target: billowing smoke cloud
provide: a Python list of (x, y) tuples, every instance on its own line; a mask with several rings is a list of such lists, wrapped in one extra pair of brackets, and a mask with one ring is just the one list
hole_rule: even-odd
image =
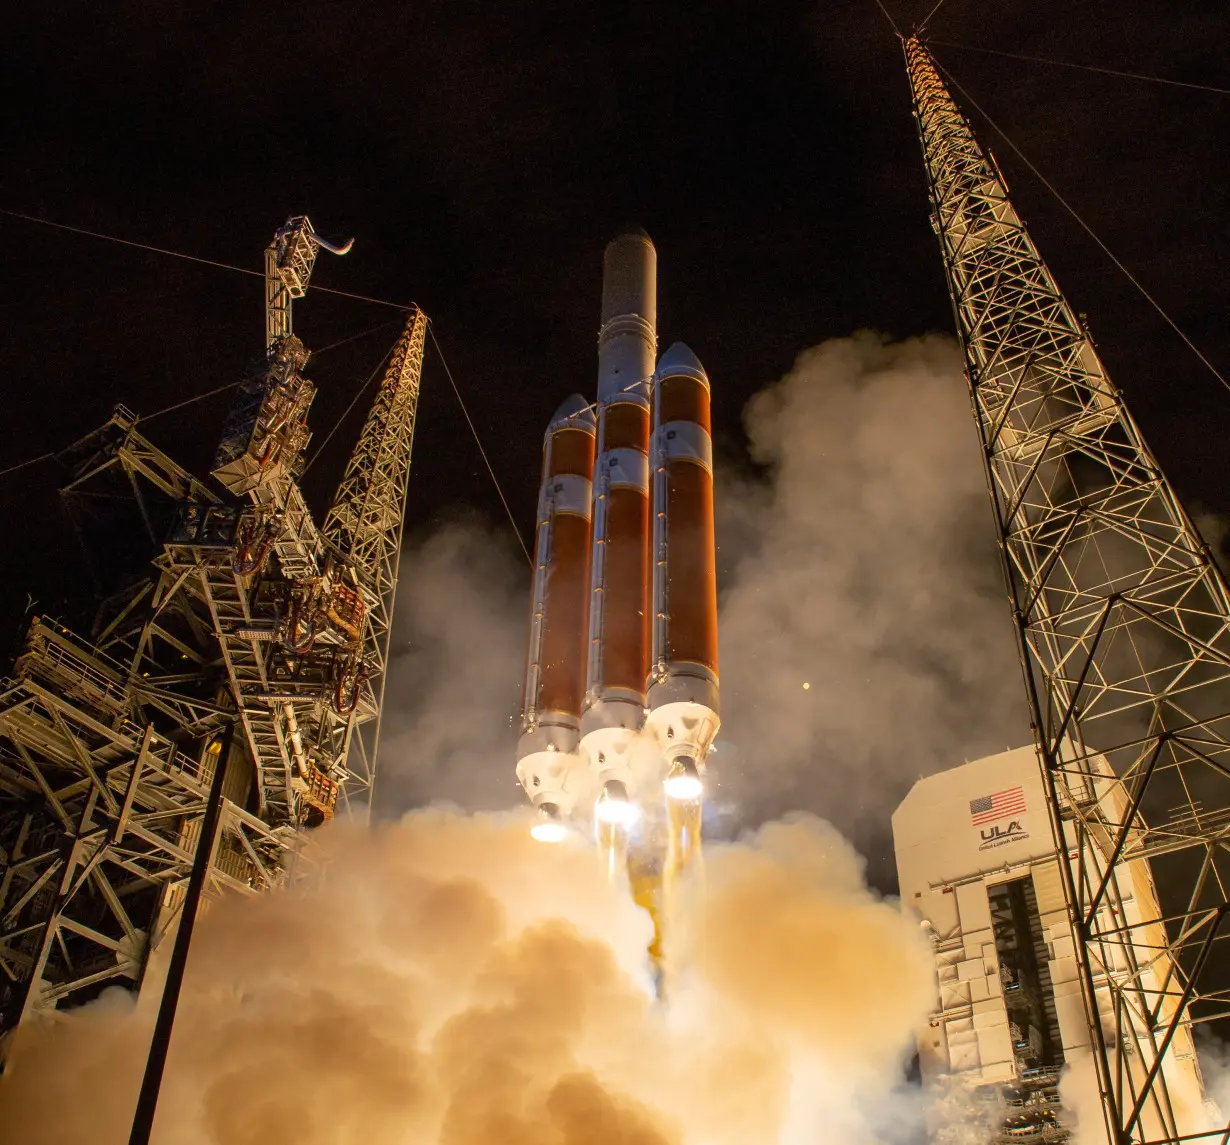
[(1205, 1098), (1205, 1120), (1210, 1132), (1218, 1132), (1224, 1129), (1230, 1116), (1230, 1045), (1216, 1036), (1205, 1027), (1196, 1027), (1195, 1039)]
[(720, 615), (724, 728), (714, 762), (722, 778), (721, 795), (746, 822), (795, 806), (822, 813), (875, 857), (887, 852), (887, 815), (918, 777), (1029, 740), (1024, 700), (994, 543), (994, 530), (957, 350), (946, 336), (892, 343), (864, 332), (805, 351), (785, 378), (756, 395), (744, 412), (751, 454), (768, 472), (763, 484), (727, 479), (719, 490), (719, 561), (727, 581)]
[[(333, 827), (319, 836), (321, 875), (290, 891), (216, 904), (199, 924), (155, 1128), (159, 1145), (327, 1145), (534, 1143), (538, 1145), (792, 1142), (825, 1125), (825, 1139), (851, 1144), (881, 1140), (875, 1128), (891, 1095), (910, 1030), (931, 1002), (930, 958), (915, 926), (862, 888), (860, 861), (833, 829), (801, 817), (712, 852), (703, 886), (696, 887), (691, 947), (679, 952), (678, 1005), (664, 1012), (646, 991), (645, 956), (651, 924), (626, 895), (608, 887), (588, 853), (532, 843), (523, 815), (497, 818), (428, 811), (366, 834)], [(126, 1137), (152, 1006), (131, 1007), (117, 992), (60, 1020), (26, 1026), (0, 1088), (0, 1122), (7, 1138), (31, 1145), (120, 1145)]]
[(513, 768), (528, 622), (527, 574), (478, 521), (460, 518), (403, 553), (399, 576), (400, 588), (395, 612), (393, 652), (387, 688), (376, 804), (380, 812), (396, 817), (408, 809), (432, 802), (450, 802), (470, 810), (499, 809), (515, 805), (523, 798)]

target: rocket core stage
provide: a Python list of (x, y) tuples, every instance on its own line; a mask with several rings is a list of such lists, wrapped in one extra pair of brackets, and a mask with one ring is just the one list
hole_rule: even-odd
[(705, 370), (688, 347), (676, 342), (656, 366), (656, 250), (645, 232), (631, 230), (612, 241), (605, 250), (596, 403), (575, 394), (560, 406), (546, 431), (539, 501), (533, 594), (517, 774), (539, 815), (534, 835), (546, 841), (562, 838), (569, 822), (592, 827), (610, 872), (661, 870), (663, 889), (697, 852), (705, 760), (719, 726), (719, 697), (710, 387)]

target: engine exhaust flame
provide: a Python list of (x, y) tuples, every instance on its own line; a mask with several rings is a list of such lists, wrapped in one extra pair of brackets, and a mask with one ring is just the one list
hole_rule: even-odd
[(704, 784), (691, 760), (682, 760), (674, 764), (664, 784), (664, 792), (668, 799), (680, 801), (691, 801), (700, 799), (704, 791)]
[(532, 838), (538, 842), (552, 844), (563, 842), (567, 838), (569, 833), (568, 829), (564, 824), (554, 820), (546, 819), (536, 822), (531, 828), (530, 833)]

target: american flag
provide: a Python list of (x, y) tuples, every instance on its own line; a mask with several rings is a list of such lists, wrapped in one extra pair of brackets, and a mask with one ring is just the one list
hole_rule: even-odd
[(1019, 786), (977, 798), (970, 801), (971, 824), (975, 826), (1024, 812), (1026, 808), (1023, 789)]

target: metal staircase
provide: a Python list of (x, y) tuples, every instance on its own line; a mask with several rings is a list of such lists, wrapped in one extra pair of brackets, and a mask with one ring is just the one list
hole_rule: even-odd
[(268, 700), (271, 690), (265, 667), (265, 641), (257, 628), (244, 579), (231, 568), (204, 565), (199, 568), (200, 586), (211, 618), (243, 731), (257, 771), (261, 816), (273, 826), (298, 823), (291, 788), (292, 765), (283, 720)]

